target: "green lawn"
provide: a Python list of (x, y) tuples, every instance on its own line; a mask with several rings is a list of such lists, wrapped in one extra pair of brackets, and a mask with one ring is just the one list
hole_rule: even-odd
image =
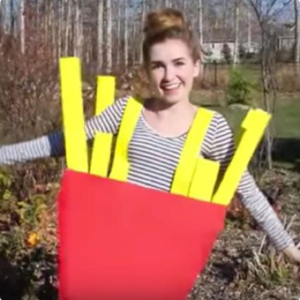
[[(300, 165), (300, 94), (283, 94), (278, 95), (277, 106), (270, 125), (275, 138), (273, 146), (273, 157), (275, 164), (294, 169), (294, 168), (299, 169)], [(192, 102), (205, 106), (209, 106), (209, 108), (222, 113), (229, 123), (235, 133), (236, 132), (247, 112), (248, 111), (237, 109), (233, 110), (231, 107), (218, 105), (215, 103), (224, 103), (224, 99), (219, 99), (226, 95), (215, 94), (219, 98), (217, 101), (212, 100), (210, 106), (210, 101), (202, 98), (208, 93), (204, 92), (199, 92), (195, 91), (192, 96)], [(214, 96), (210, 94), (211, 100)]]
[(300, 139), (300, 94), (298, 99), (294, 99), (288, 98), (280, 101), (277, 109), (273, 117), (273, 120), (276, 131), (275, 133), (277, 137), (286, 138), (296, 138)]
[[(271, 126), (275, 137), (280, 138), (300, 139), (300, 94), (292, 95), (280, 94), (278, 95), (277, 106), (275, 112), (272, 117)], [(216, 98), (219, 98), (215, 102), (213, 99), (213, 95), (210, 95), (210, 99), (208, 100), (201, 98), (206, 96), (205, 91), (204, 93), (196, 91), (192, 95), (192, 100), (194, 103), (206, 106), (223, 114), (233, 129), (236, 130), (239, 126), (245, 116), (247, 112), (242, 110), (234, 109), (230, 108), (232, 107), (216, 105), (216, 104), (222, 102), (224, 103), (224, 99), (219, 99), (225, 97), (225, 95), (216, 94)], [(256, 104), (260, 102), (257, 100)]]

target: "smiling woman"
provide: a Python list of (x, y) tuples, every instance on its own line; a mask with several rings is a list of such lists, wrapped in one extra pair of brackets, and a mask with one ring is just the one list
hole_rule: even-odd
[[(197, 115), (199, 108), (191, 104), (189, 100), (193, 79), (200, 73), (200, 54), (199, 45), (180, 11), (170, 9), (148, 14), (144, 30), (145, 34), (143, 49), (144, 63), (152, 88), (152, 96), (148, 99), (142, 99), (143, 106), (140, 113), (129, 144), (128, 153), (129, 167), (128, 182), (151, 189), (167, 192), (171, 191), (173, 181), (188, 134)], [(246, 170), (238, 186), (237, 191), (240, 195), (243, 203), (270, 238), (273, 243), (279, 250), (283, 250), (296, 260), (300, 261), (299, 251), (295, 246), (291, 237), (285, 230), (282, 224), (264, 196), (258, 188), (251, 175)], [(197, 158), (203, 157), (220, 164), (220, 174), (224, 175), (235, 153), (233, 135), (227, 122), (221, 114), (211, 112), (212, 116), (201, 145), (197, 149), (196, 154)], [(11, 164), (44, 157), (65, 155), (63, 132), (57, 132), (32, 141), (0, 147), (0, 164)], [(128, 102), (128, 97), (118, 100), (101, 113), (88, 121), (85, 128), (87, 137), (90, 141), (100, 132), (118, 135), (122, 119)]]
[(194, 62), (190, 54), (190, 52), (186, 44), (180, 40), (167, 40), (167, 41), (153, 45), (150, 51), (150, 68), (149, 72), (153, 86), (159, 96), (166, 102), (172, 104), (185, 102), (189, 102), (189, 94), (191, 90), (193, 82), (193, 79), (199, 75), (199, 61)]
[[(175, 10), (167, 9), (160, 12), (154, 12), (149, 14), (146, 21), (144, 30), (145, 36), (143, 47), (144, 66), (150, 80), (152, 96), (146, 103), (146, 108), (144, 112), (145, 119), (152, 128), (169, 137), (182, 135), (188, 131), (198, 108), (190, 104), (189, 97), (193, 84), (194, 78), (198, 76), (200, 72), (200, 45), (182, 14)], [(177, 117), (179, 112), (180, 118)]]

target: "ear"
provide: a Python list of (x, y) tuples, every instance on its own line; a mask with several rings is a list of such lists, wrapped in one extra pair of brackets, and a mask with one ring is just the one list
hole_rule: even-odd
[(200, 61), (201, 60), (197, 60), (194, 64), (194, 66), (193, 77), (195, 78), (199, 76), (201, 67), (202, 65)]

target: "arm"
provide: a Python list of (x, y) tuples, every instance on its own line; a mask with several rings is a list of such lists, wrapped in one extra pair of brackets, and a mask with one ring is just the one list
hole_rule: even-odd
[[(64, 137), (62, 132), (58, 131), (38, 138), (33, 140), (0, 147), (0, 165), (11, 165), (15, 163), (22, 163), (40, 158), (55, 157), (61, 156), (65, 154), (64, 143)], [(106, 109), (103, 113), (88, 120), (85, 127), (88, 140), (92, 140), (97, 132), (106, 132), (115, 134), (118, 130), (122, 115), (128, 98), (122, 98)]]
[[(274, 245), (277, 249), (288, 251), (287, 249), (295, 248), (293, 241), (289, 234), (285, 230), (281, 222), (265, 197), (257, 186), (253, 178), (246, 170), (239, 184), (237, 191), (240, 194), (243, 205), (247, 208), (258, 223), (267, 234)], [(231, 130), (226, 120), (219, 114), (216, 114), (214, 121), (214, 137), (210, 147), (208, 155), (210, 159), (220, 162), (221, 166), (221, 173), (224, 173), (234, 154), (235, 149), (232, 131)], [(297, 260), (296, 256), (293, 257)]]

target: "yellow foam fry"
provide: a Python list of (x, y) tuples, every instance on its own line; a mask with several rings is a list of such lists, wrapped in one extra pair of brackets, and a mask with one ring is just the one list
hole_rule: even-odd
[[(95, 137), (93, 145), (91, 162), (90, 171), (91, 174), (106, 177), (108, 173), (108, 170), (110, 162), (112, 146), (113, 136), (110, 134), (102, 133), (98, 133)], [(96, 112), (95, 110), (96, 115), (101, 114), (108, 106), (113, 104), (114, 100), (115, 92), (115, 78), (112, 76), (98, 76), (97, 81)]]
[(110, 178), (116, 180), (120, 181), (125, 182), (127, 181), (130, 165), (130, 163), (124, 159), (123, 159), (119, 157), (114, 159), (114, 168), (113, 168), (111, 173), (110, 174)]
[(177, 168), (175, 172), (174, 178), (171, 189), (171, 193), (186, 196), (188, 196), (190, 185), (191, 184), (197, 161), (201, 147), (203, 141), (208, 127), (213, 116), (214, 112), (208, 110), (203, 108), (200, 108), (197, 113), (187, 137), (185, 144), (183, 148), (179, 163)]
[(101, 112), (114, 103), (115, 93), (115, 77), (111, 76), (98, 76), (97, 81), (97, 86), (96, 107), (96, 112), (95, 110), (96, 115), (100, 114)]
[(214, 189), (217, 179), (220, 167), (220, 164), (217, 162), (202, 158), (199, 158), (197, 161), (195, 173), (192, 181), (189, 193), (189, 197), (199, 200), (210, 202), (213, 194)]
[(126, 106), (123, 117), (121, 122), (118, 136), (115, 150), (115, 154), (110, 178), (121, 181), (126, 181), (128, 176), (129, 168), (128, 151), (128, 147), (134, 131), (143, 106), (142, 102), (133, 98), (130, 98)]
[(213, 197), (213, 202), (224, 205), (228, 205), (233, 197), (235, 192), (242, 177), (255, 150), (259, 143), (270, 120), (271, 116), (267, 113), (261, 110), (251, 110), (246, 117), (245, 121), (242, 124), (243, 130), (245, 130), (244, 134), (242, 135), (236, 151), (230, 164), (227, 169), (223, 179), (216, 193)]
[(60, 59), (61, 94), (62, 100), (62, 109), (64, 133), (65, 137), (66, 160), (68, 168), (77, 171), (88, 172), (88, 155), (86, 138), (83, 106), (82, 93), (80, 59), (72, 57), (69, 58), (64, 58)]
[(91, 160), (91, 164), (90, 173), (94, 175), (102, 176), (103, 177), (107, 177), (110, 161), (111, 155), (111, 151), (113, 136), (112, 134), (104, 133), (97, 133), (94, 143), (93, 147), (93, 151)]
[(243, 120), (241, 124), (239, 129), (238, 130), (236, 135), (235, 133), (235, 144), (238, 146), (246, 130), (251, 126), (252, 122), (255, 122), (256, 110), (251, 108)]

